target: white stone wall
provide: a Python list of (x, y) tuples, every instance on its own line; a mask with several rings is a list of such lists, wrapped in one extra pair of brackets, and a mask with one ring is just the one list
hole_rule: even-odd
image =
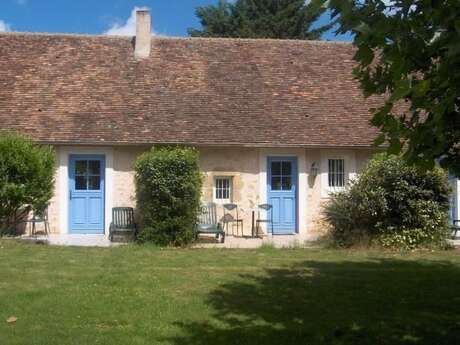
[[(246, 235), (250, 234), (252, 209), (259, 204), (266, 202), (266, 190), (267, 182), (266, 167), (267, 157), (279, 155), (297, 157), (299, 174), (298, 181), (298, 213), (299, 233), (308, 237), (314, 237), (327, 230), (321, 215), (321, 207), (328, 199), (328, 193), (324, 185), (327, 178), (324, 162), (330, 157), (344, 157), (347, 172), (351, 178), (361, 171), (365, 163), (372, 155), (372, 150), (357, 150), (285, 148), (203, 147), (199, 149), (200, 155), (200, 166), (203, 172), (204, 182), (202, 199), (207, 202), (213, 200), (213, 186), (215, 177), (222, 176), (231, 176), (233, 184), (233, 202), (239, 204), (242, 211), (241, 215), (244, 220), (244, 231)], [(67, 233), (68, 183), (68, 155), (74, 153), (103, 153), (107, 155), (106, 188), (106, 224), (110, 222), (111, 208), (119, 206), (136, 207), (133, 163), (138, 156), (149, 148), (124, 146), (114, 147), (83, 147), (61, 146), (56, 148), (56, 154), (58, 163), (56, 177), (56, 190), (51, 202), (49, 213), (51, 229), (52, 233)], [(319, 169), (317, 176), (312, 176), (311, 169), (313, 162)], [(218, 211), (222, 214), (221, 206)]]

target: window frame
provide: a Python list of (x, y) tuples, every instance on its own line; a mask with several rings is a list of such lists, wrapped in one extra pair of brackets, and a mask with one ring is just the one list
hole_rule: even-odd
[[(345, 158), (333, 158), (327, 157), (327, 187), (332, 190), (339, 190), (345, 188), (347, 183), (346, 170), (346, 162)], [(331, 164), (332, 162), (332, 169), (336, 170), (331, 172)], [(340, 162), (342, 164), (336, 164)]]
[[(74, 167), (74, 191), (84, 191), (88, 192), (95, 191), (101, 191), (101, 182), (103, 181), (102, 176), (102, 170), (101, 159), (96, 159), (87, 158), (83, 159), (76, 159)], [(98, 166), (99, 172), (98, 174), (91, 172), (90, 166), (92, 162), (98, 162)], [(98, 188), (91, 188), (91, 182), (90, 182), (92, 178), (99, 178), (98, 183)], [(84, 178), (85, 184), (85, 188), (78, 188), (78, 184), (77, 182), (79, 178)], [(85, 172), (79, 172), (77, 168), (80, 162), (85, 162)]]
[[(356, 150), (332, 148), (330, 149), (320, 149), (320, 175), (319, 173), (320, 180), (321, 198), (327, 199), (331, 197), (331, 194), (343, 191), (359, 174), (360, 169), (358, 167), (358, 159), (363, 162), (371, 157), (371, 155), (364, 155), (360, 154), (359, 156)], [(328, 187), (328, 159), (344, 159), (345, 183), (345, 188), (335, 187)], [(368, 152), (367, 150), (362, 152)]]
[[(233, 198), (233, 176), (215, 176), (213, 179), (213, 201), (220, 204), (231, 203)], [(217, 181), (219, 180), (228, 180), (228, 187), (224, 187), (224, 188), (228, 188), (228, 199), (226, 198), (217, 198), (217, 190), (218, 192)]]

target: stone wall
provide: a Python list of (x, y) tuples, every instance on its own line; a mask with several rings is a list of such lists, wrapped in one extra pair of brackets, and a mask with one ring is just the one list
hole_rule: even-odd
[(114, 200), (113, 207), (131, 207), (135, 208), (136, 204), (135, 195), (134, 170), (134, 163), (137, 157), (145, 151), (145, 148), (133, 147), (115, 147), (113, 153), (114, 160), (113, 175), (113, 192)]
[[(297, 157), (299, 177), (298, 181), (299, 229), (300, 234), (309, 238), (316, 237), (328, 229), (322, 220), (321, 211), (322, 206), (328, 199), (328, 193), (324, 190), (325, 173), (324, 162), (332, 155), (345, 157), (349, 176), (354, 176), (361, 171), (367, 161), (372, 155), (373, 151), (369, 150), (310, 149), (292, 148), (277, 149), (261, 148), (227, 147), (203, 147), (199, 149), (200, 155), (200, 167), (203, 172), (204, 181), (202, 198), (203, 202), (210, 202), (214, 201), (213, 189), (215, 177), (231, 177), (233, 194), (231, 201), (238, 204), (240, 208), (240, 215), (244, 222), (244, 234), (249, 235), (251, 231), (251, 222), (252, 210), (258, 205), (266, 202), (266, 165), (267, 157), (271, 155), (288, 155)], [(112, 155), (112, 185), (105, 188), (112, 188), (112, 207), (127, 206), (136, 207), (133, 163), (138, 156), (148, 148), (142, 147), (119, 146), (121, 147), (104, 148)], [(56, 175), (56, 189), (49, 208), (49, 216), (52, 233), (65, 233), (67, 224), (60, 224), (60, 214), (67, 205), (63, 205), (62, 193), (67, 194), (66, 190), (59, 190), (64, 184), (58, 179), (69, 178), (61, 173)], [(311, 175), (311, 169), (313, 162), (318, 168), (317, 176)], [(65, 165), (66, 159), (58, 160), (57, 172), (64, 167), (58, 164)], [(219, 218), (223, 215), (223, 207), (218, 205)], [(56, 151), (57, 157), (61, 148), (57, 147)], [(65, 147), (67, 153), (70, 148)]]
[[(249, 235), (251, 231), (251, 223), (252, 209), (261, 202), (259, 195), (259, 156), (258, 149), (252, 148), (204, 148), (200, 149), (200, 168), (202, 169), (204, 177), (203, 192), (202, 198), (204, 202), (210, 202), (214, 201), (213, 194), (214, 179), (217, 177), (231, 177), (233, 194), (231, 201), (239, 205), (240, 209), (239, 216), (243, 218), (244, 234)], [(218, 205), (218, 217), (220, 218), (223, 214), (223, 209), (222, 205)]]

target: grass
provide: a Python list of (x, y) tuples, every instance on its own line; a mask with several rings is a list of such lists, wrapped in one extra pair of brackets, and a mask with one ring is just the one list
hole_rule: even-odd
[[(460, 344), (460, 255), (456, 251), (408, 254), (385, 253), (369, 251), (341, 251), (314, 249), (277, 250), (270, 248), (255, 250), (165, 250), (149, 247), (127, 247), (107, 249), (48, 247), (0, 240), (0, 344), (60, 344), (342, 344)], [(18, 317), (15, 323), (5, 322), (11, 316)]]

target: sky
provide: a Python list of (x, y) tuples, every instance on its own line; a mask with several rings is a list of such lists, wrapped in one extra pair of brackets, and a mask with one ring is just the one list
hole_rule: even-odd
[[(134, 9), (139, 8), (149, 8), (152, 13), (154, 34), (169, 36), (187, 36), (187, 29), (191, 27), (199, 28), (199, 22), (195, 15), (195, 7), (216, 4), (218, 0), (0, 0), (0, 31), (6, 31), (63, 33), (100, 34), (121, 34), (130, 35), (134, 33), (135, 24)], [(323, 39), (336, 40), (350, 40), (349, 36), (336, 37), (334, 33), (329, 32), (324, 35)], [(329, 21), (326, 15), (320, 19), (320, 23)]]

